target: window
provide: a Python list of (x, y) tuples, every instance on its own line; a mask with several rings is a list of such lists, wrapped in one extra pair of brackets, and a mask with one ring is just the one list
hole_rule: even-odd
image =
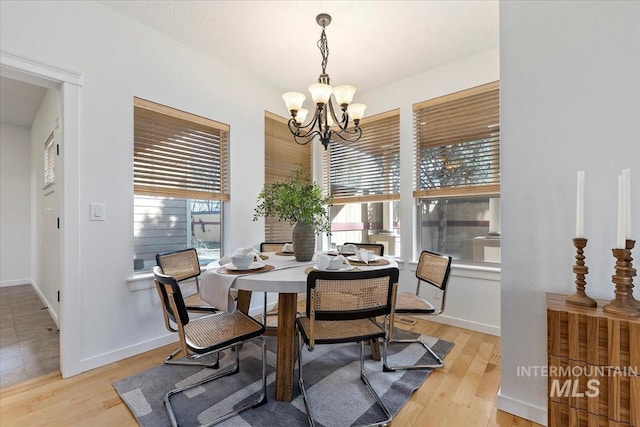
[(229, 126), (215, 121), (134, 97), (134, 270), (147, 270), (155, 266), (155, 254), (192, 247), (196, 247), (201, 263), (219, 259), (222, 240), (222, 203), (229, 199), (228, 188), (228, 152)]
[[(287, 179), (296, 169), (301, 168), (307, 171), (311, 171), (312, 143), (301, 145), (295, 143), (287, 125), (287, 119), (278, 116), (267, 112), (265, 116), (265, 184), (269, 184)], [(265, 218), (265, 242), (284, 242), (291, 241), (293, 227), (288, 221), (280, 221), (276, 218)]]
[(330, 213), (332, 221), (331, 245), (338, 245), (346, 242), (379, 243), (385, 245), (385, 255), (400, 256), (398, 209), (398, 202), (400, 195), (399, 153), (400, 149), (400, 122), (399, 109), (362, 119), (361, 124), (363, 135), (359, 142), (352, 143), (333, 140), (325, 154), (323, 176), (324, 187), (329, 188), (331, 199)]
[(57, 147), (55, 143), (54, 136), (54, 132), (52, 132), (48, 138), (44, 145), (44, 185), (45, 187), (55, 183), (56, 155)]
[(414, 196), (418, 201), (421, 248), (451, 255), (456, 259), (486, 262), (500, 262), (500, 229), (499, 224), (500, 162), (499, 84), (495, 82), (414, 105), (415, 149), (415, 176)]

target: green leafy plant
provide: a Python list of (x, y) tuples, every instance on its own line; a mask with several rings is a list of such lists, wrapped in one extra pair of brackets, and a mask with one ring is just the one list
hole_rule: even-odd
[(313, 229), (316, 234), (325, 233), (330, 236), (330, 220), (325, 206), (329, 204), (329, 198), (323, 196), (321, 187), (311, 180), (309, 176), (301, 168), (294, 171), (285, 181), (269, 184), (265, 184), (258, 196), (253, 218), (254, 222), (260, 217), (274, 217), (284, 221), (288, 221), (293, 225), (299, 222), (305, 223)]

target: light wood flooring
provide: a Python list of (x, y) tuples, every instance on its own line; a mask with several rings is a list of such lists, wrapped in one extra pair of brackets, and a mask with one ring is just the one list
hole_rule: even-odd
[[(445, 358), (445, 367), (432, 373), (395, 418), (392, 425), (396, 427), (418, 426), (423, 427), (517, 426), (528, 427), (539, 425), (497, 410), (495, 404), (500, 381), (500, 341), (498, 337), (418, 319), (418, 323), (409, 329), (453, 342), (455, 346)], [(137, 426), (136, 421), (110, 384), (115, 381), (161, 364), (165, 355), (175, 346), (170, 345), (62, 380), (59, 373), (53, 373), (15, 385), (0, 389), (0, 427), (22, 426)]]
[(4, 387), (59, 370), (59, 335), (56, 325), (31, 285), (27, 284), (0, 288), (0, 387)]

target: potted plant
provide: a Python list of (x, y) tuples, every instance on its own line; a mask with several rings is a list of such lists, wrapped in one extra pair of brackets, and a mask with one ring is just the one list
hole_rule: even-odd
[(257, 199), (257, 205), (254, 212), (254, 221), (261, 217), (275, 217), (282, 221), (288, 221), (295, 226), (292, 235), (295, 256), (297, 261), (311, 261), (315, 250), (315, 235), (323, 233), (330, 234), (330, 219), (325, 207), (329, 202), (329, 198), (323, 196), (321, 187), (311, 180), (308, 174), (300, 168), (293, 172), (285, 181), (265, 184)]

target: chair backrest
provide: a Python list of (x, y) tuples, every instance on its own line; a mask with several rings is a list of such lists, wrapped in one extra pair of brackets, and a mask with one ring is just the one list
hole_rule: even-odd
[(260, 252), (277, 252), (282, 250), (284, 245), (287, 243), (292, 243), (290, 242), (262, 242), (260, 245)]
[(369, 318), (391, 314), (395, 300), (395, 290), (399, 275), (398, 268), (390, 268), (364, 271), (346, 272), (311, 271), (307, 278), (307, 291), (306, 316), (318, 320), (349, 320)]
[(192, 278), (197, 278), (201, 273), (200, 266), (196, 249), (192, 248), (156, 255), (156, 263), (161, 269), (161, 273), (175, 278), (178, 282)]
[(382, 256), (384, 256), (384, 245), (380, 244), (364, 243), (343, 243), (346, 245), (353, 245), (357, 247), (359, 249), (366, 249), (370, 251), (375, 255)]
[[(165, 313), (173, 322), (177, 324), (179, 328), (189, 323), (189, 317), (180, 288), (177, 280), (173, 277), (163, 273), (159, 266), (155, 266), (153, 270), (155, 281), (154, 280)], [(167, 320), (165, 316), (165, 321)]]
[(422, 251), (420, 255), (416, 269), (416, 276), (420, 281), (424, 281), (444, 291), (446, 290), (451, 267), (452, 257), (428, 251)]

